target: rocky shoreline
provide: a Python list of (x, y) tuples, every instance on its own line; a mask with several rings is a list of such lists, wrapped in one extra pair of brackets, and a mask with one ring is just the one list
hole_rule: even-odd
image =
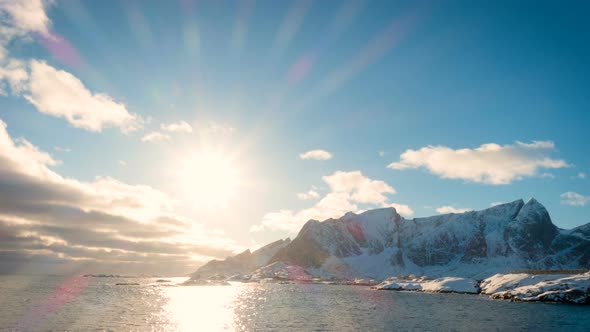
[(386, 279), (381, 282), (374, 279), (364, 278), (350, 279), (334, 279), (312, 278), (305, 275), (299, 275), (295, 277), (282, 273), (242, 276), (236, 276), (229, 278), (218, 276), (208, 279), (190, 279), (181, 284), (187, 286), (217, 286), (230, 285), (230, 282), (255, 283), (310, 284), (368, 286), (376, 290), (404, 291), (434, 293), (452, 293), (482, 295), (495, 299), (524, 302), (547, 302), (581, 304), (590, 304), (590, 271), (579, 273), (569, 274), (564, 271), (542, 271), (538, 273), (525, 272), (498, 274), (482, 280), (460, 277), (448, 277), (434, 278), (410, 276), (399, 276)]
[(481, 294), (496, 299), (525, 302), (548, 302), (582, 304), (590, 304), (590, 271), (582, 274), (541, 274), (519, 273), (498, 274), (480, 281), (468, 278), (450, 277), (431, 279), (424, 277), (419, 278), (411, 276), (389, 278), (372, 288), (379, 290), (414, 291), (423, 292)]

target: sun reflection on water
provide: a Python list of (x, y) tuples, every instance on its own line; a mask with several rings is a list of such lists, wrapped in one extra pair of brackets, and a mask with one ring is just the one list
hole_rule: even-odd
[(166, 293), (169, 298), (167, 307), (167, 311), (176, 331), (232, 331), (236, 330), (234, 323), (234, 305), (240, 286), (182, 286), (180, 287), (172, 287), (166, 288)]

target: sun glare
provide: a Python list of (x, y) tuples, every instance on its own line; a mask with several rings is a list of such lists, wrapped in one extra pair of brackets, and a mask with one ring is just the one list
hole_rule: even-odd
[(200, 150), (191, 153), (183, 159), (179, 175), (180, 184), (181, 190), (185, 198), (198, 205), (214, 205), (218, 206), (228, 204), (231, 196), (235, 194), (236, 189), (239, 184), (239, 178), (236, 166), (231, 158), (220, 151)]

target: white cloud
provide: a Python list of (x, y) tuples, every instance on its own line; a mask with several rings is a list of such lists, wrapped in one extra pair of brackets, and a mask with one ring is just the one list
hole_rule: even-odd
[(147, 134), (142, 137), (141, 141), (146, 142), (156, 142), (160, 141), (169, 140), (170, 138), (170, 136), (156, 131), (154, 131)]
[(124, 167), (128, 165), (128, 164), (127, 162), (123, 160), (119, 160), (118, 163), (119, 165)]
[(436, 208), (436, 212), (440, 214), (457, 213), (463, 213), (468, 211), (472, 211), (474, 209), (466, 208), (458, 208), (451, 206), (442, 206), (438, 208)]
[(396, 210), (400, 215), (408, 217), (414, 215), (414, 211), (407, 205), (403, 204), (392, 203), (388, 205), (396, 209)]
[(287, 210), (282, 210), (265, 214), (260, 224), (251, 226), (250, 231), (255, 232), (267, 229), (275, 229), (296, 232), (310, 219), (321, 220), (339, 217), (350, 211), (360, 212), (359, 204), (365, 204), (367, 208), (388, 207), (394, 206), (400, 214), (410, 215), (414, 213), (409, 206), (389, 202), (385, 194), (394, 194), (396, 190), (381, 180), (373, 180), (365, 176), (359, 171), (346, 172), (338, 171), (331, 175), (322, 177), (323, 181), (329, 186), (330, 192), (325, 195), (313, 206), (299, 211)]
[(2, 18), (5, 19), (7, 26), (17, 30), (13, 33), (25, 34), (24, 33), (34, 32), (42, 34), (49, 34), (48, 30), (50, 23), (50, 21), (46, 14), (44, 4), (50, 1), (36, 0), (0, 0), (0, 13), (4, 12), (8, 15)]
[(560, 195), (562, 199), (560, 204), (575, 206), (583, 206), (587, 205), (590, 201), (590, 197), (589, 196), (585, 196), (575, 192), (567, 192)]
[[(37, 0), (0, 0), (0, 66), (8, 56), (7, 46), (12, 40), (17, 38), (30, 39), (30, 33), (36, 33), (45, 36), (50, 36), (49, 29), (50, 21), (46, 14), (44, 6), (49, 1)], [(0, 75), (0, 81), (3, 80), (1, 73)]]
[(303, 193), (297, 193), (296, 195), (299, 199), (304, 200), (311, 200), (318, 199), (320, 196), (320, 194), (314, 190), (312, 189), (307, 192)]
[(69, 148), (65, 147), (56, 146), (55, 145), (54, 150), (61, 152), (70, 152), (73, 151)]
[(583, 172), (579, 172), (577, 176), (579, 179), (585, 179), (587, 176), (587, 174)]
[(400, 157), (400, 161), (389, 164), (388, 168), (398, 170), (413, 169), (422, 167), (443, 178), (454, 179), (462, 179), (468, 181), (496, 185), (508, 184), (524, 177), (536, 175), (539, 169), (556, 169), (570, 166), (564, 161), (550, 158), (549, 153), (555, 150), (554, 143), (550, 141), (535, 141), (529, 144), (517, 142), (513, 145), (484, 144), (475, 149), (464, 148), (456, 150), (443, 146), (429, 146), (416, 150), (406, 150)]
[(52, 116), (64, 118), (73, 126), (95, 132), (99, 132), (105, 127), (118, 127), (125, 133), (137, 130), (141, 125), (141, 119), (138, 115), (128, 112), (125, 105), (102, 93), (93, 93), (87, 89), (81, 81), (69, 72), (56, 69), (42, 61), (35, 60), (24, 62), (20, 60), (10, 58), (6, 47), (15, 39), (32, 40), (31, 34), (40, 35), (47, 39), (61, 38), (50, 33), (49, 28), (51, 23), (45, 12), (45, 6), (53, 2), (40, 0), (0, 0), (0, 95), (7, 95), (9, 86), (13, 95), (22, 96), (36, 107), (38, 111)]
[(49, 36), (49, 29), (50, 21), (46, 15), (44, 6), (45, 2), (41, 0), (23, 0), (19, 1), (11, 0), (0, 0), (0, 95), (7, 95), (6, 88), (2, 86), (6, 80), (15, 94), (19, 93), (28, 76), (24, 66), (21, 61), (8, 58), (9, 53), (6, 47), (11, 43), (11, 41), (18, 38), (27, 40), (31, 40), (31, 32), (45, 36)]
[(277, 212), (272, 212), (264, 215), (261, 224), (252, 226), (250, 230), (254, 232), (263, 230), (264, 228), (283, 230), (295, 233), (302, 227), (304, 223), (311, 219), (322, 220), (334, 217), (338, 217), (350, 211), (359, 211), (358, 207), (352, 200), (348, 194), (344, 193), (329, 193), (312, 207), (297, 212), (290, 210), (281, 210)]
[(384, 157), (386, 154), (386, 152), (384, 151), (378, 151), (378, 155), (381, 157)]
[(372, 180), (365, 176), (359, 171), (346, 172), (338, 171), (331, 175), (322, 177), (323, 181), (327, 183), (333, 193), (345, 193), (349, 195), (352, 201), (359, 203), (383, 204), (387, 201), (387, 197), (383, 194), (394, 194), (397, 192), (393, 188), (383, 181), (377, 180)]
[(31, 69), (29, 93), (24, 97), (41, 112), (57, 117), (62, 117), (76, 127), (85, 129), (90, 131), (99, 132), (105, 127), (113, 126), (118, 127), (124, 132), (130, 132), (138, 129), (141, 123), (139, 116), (128, 112), (124, 104), (116, 102), (108, 95), (99, 93), (94, 94), (87, 89), (80, 80), (68, 72), (56, 69), (41, 61), (33, 60), (30, 65)]
[(213, 121), (209, 121), (209, 122), (202, 126), (198, 126), (197, 130), (199, 134), (207, 136), (210, 135), (228, 135), (233, 134), (236, 130), (236, 128), (228, 124), (222, 123), (218, 123)]
[(318, 149), (319, 150), (313, 150), (302, 153), (299, 155), (300, 159), (307, 160), (313, 159), (314, 160), (328, 160), (332, 158), (333, 154), (327, 151)]
[(542, 178), (548, 178), (552, 179), (555, 178), (555, 175), (554, 175), (550, 173), (543, 173), (539, 176)]
[(161, 124), (161, 129), (165, 131), (172, 132), (179, 132), (190, 133), (194, 130), (193, 129), (191, 125), (184, 121), (179, 121), (181, 122), (166, 124)]
[(26, 89), (26, 85), (28, 78), (28, 73), (25, 64), (21, 61), (14, 59), (10, 59), (4, 67), (0, 67), (0, 95), (8, 96), (8, 91), (7, 87), (10, 87), (12, 94), (17, 95)]

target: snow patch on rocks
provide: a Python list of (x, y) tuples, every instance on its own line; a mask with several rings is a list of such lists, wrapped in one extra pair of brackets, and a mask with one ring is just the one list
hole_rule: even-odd
[(558, 274), (529, 274), (525, 273), (505, 274), (497, 274), (482, 281), (480, 285), (482, 294), (486, 294), (493, 298), (500, 299), (505, 299), (517, 301), (539, 301), (562, 302), (585, 304), (590, 304), (590, 271), (585, 273), (572, 275)]
[(375, 287), (375, 289), (386, 290), (402, 290), (427, 292), (450, 293), (466, 293), (475, 294), (479, 293), (478, 283), (474, 279), (457, 277), (447, 277), (435, 279), (429, 279), (425, 277), (418, 278), (411, 276), (407, 277), (396, 277), (388, 279)]

